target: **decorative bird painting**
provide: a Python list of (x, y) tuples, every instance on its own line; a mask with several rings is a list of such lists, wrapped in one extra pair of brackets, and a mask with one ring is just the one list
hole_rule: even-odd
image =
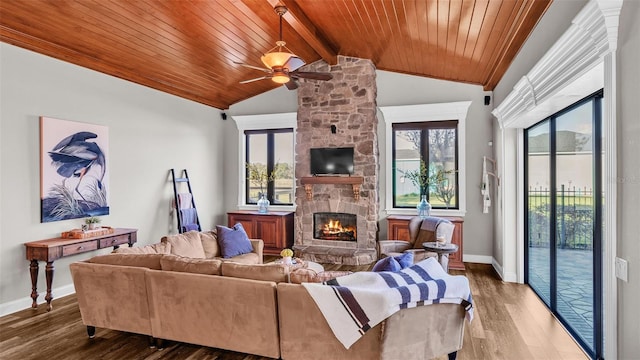
[(41, 136), (42, 148), (41, 152), (42, 188), (42, 222), (48, 222), (76, 218), (109, 214), (106, 179), (107, 171), (107, 157), (106, 153), (108, 132), (107, 127), (42, 117), (41, 122)]

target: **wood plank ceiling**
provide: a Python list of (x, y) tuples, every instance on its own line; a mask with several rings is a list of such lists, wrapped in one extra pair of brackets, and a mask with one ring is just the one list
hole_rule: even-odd
[(279, 19), (273, 8), (279, 2), (290, 9), (283, 17), (283, 36), (288, 48), (308, 63), (323, 60), (333, 65), (338, 55), (371, 59), (378, 69), (421, 76), (482, 85), (486, 91), (493, 89), (552, 0), (163, 0), (0, 0), (0, 40), (24, 48), (217, 108), (226, 109), (232, 104), (280, 86), (268, 79), (245, 84), (238, 82), (265, 75), (259, 71), (235, 65), (234, 61), (261, 66), (260, 55), (274, 47), (279, 35)]

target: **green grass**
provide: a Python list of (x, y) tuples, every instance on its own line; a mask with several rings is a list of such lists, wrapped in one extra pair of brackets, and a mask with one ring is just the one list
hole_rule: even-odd
[[(415, 207), (420, 200), (420, 196), (414, 192), (410, 194), (396, 196), (396, 207)], [(446, 208), (445, 204), (442, 200), (435, 198), (429, 200), (429, 202), (433, 208)], [(455, 204), (455, 198), (451, 200), (451, 204)]]

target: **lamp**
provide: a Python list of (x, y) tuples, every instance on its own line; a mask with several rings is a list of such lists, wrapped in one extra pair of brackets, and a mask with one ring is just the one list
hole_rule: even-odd
[(287, 7), (278, 4), (274, 9), (280, 18), (279, 39), (276, 43), (276, 46), (263, 55), (261, 59), (265, 66), (274, 71), (273, 72), (272, 81), (281, 84), (287, 83), (290, 79), (288, 73), (304, 65), (304, 61), (303, 61), (289, 50), (286, 46), (286, 42), (282, 40), (282, 17), (287, 11)]

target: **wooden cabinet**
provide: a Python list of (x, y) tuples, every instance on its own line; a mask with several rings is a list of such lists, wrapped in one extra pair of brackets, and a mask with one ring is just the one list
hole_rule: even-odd
[(228, 212), (228, 225), (231, 227), (237, 223), (241, 223), (250, 238), (257, 239), (262, 239), (264, 243), (264, 254), (278, 255), (283, 248), (292, 248), (294, 239), (293, 230), (294, 225), (293, 222), (294, 212), (279, 212), (273, 211), (266, 214), (262, 214), (255, 211), (236, 211), (234, 212)]
[[(452, 238), (452, 243), (458, 245), (459, 249), (458, 252), (449, 255), (449, 269), (466, 270), (463, 261), (463, 223), (464, 219), (460, 217), (448, 217), (444, 216), (442, 217), (452, 222), (455, 226), (454, 232)], [(410, 237), (408, 223), (413, 216), (405, 216), (393, 215), (387, 217), (388, 233), (387, 239), (392, 240), (404, 240), (409, 241)]]

